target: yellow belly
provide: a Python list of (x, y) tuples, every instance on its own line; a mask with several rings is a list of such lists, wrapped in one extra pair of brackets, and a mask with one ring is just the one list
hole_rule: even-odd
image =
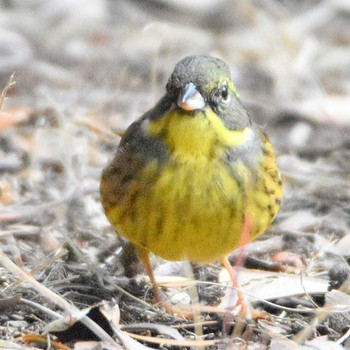
[(167, 260), (188, 260), (200, 262), (205, 262), (218, 260), (236, 248), (240, 238), (245, 212), (249, 210), (253, 218), (253, 223), (251, 235), (253, 239), (266, 229), (272, 220), (271, 216), (266, 208), (271, 203), (262, 186), (251, 183), (248, 170), (240, 163), (236, 168), (234, 177), (227, 166), (220, 160), (209, 160), (205, 157), (199, 157), (185, 162), (175, 161), (170, 162), (160, 171), (157, 165), (153, 164), (143, 170), (132, 197), (109, 209), (106, 214), (115, 227), (118, 233), (134, 243), (140, 245)]

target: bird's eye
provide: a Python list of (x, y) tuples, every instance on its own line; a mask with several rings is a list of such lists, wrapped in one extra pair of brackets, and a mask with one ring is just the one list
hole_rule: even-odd
[(213, 107), (222, 106), (220, 107), (225, 108), (225, 106), (229, 104), (230, 94), (230, 92), (228, 86), (225, 84), (223, 84), (223, 85), (213, 90), (210, 100)]
[(227, 100), (229, 94), (228, 89), (226, 85), (222, 86), (220, 91), (221, 93), (221, 97), (225, 100)]

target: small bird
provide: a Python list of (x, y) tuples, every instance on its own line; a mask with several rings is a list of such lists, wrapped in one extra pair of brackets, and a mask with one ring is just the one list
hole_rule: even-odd
[[(220, 59), (209, 56), (189, 56), (178, 62), (166, 85), (166, 91), (157, 104), (129, 126), (122, 138), (115, 156), (102, 173), (100, 189), (102, 204), (106, 215), (118, 234), (128, 239), (135, 247), (153, 286), (155, 301), (162, 302), (162, 298), (152, 270), (149, 256), (151, 252), (167, 260), (175, 261), (184, 260), (203, 263), (219, 261), (228, 269), (233, 282), (237, 287), (237, 281), (226, 256), (235, 249), (256, 238), (268, 228), (279, 210), (282, 196), (282, 184), (273, 149), (268, 137), (262, 129), (251, 121), (238, 96), (228, 66)], [(163, 301), (162, 303), (170, 313), (172, 309)]]

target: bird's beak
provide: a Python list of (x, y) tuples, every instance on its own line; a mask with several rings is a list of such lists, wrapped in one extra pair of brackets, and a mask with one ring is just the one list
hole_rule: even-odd
[(177, 101), (177, 105), (181, 108), (187, 111), (191, 111), (201, 109), (205, 106), (205, 102), (203, 97), (198, 91), (196, 87), (193, 83), (188, 83), (185, 87), (180, 93)]

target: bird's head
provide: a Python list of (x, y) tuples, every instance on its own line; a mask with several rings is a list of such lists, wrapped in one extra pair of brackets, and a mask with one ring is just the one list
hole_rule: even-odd
[(247, 114), (240, 102), (234, 86), (231, 80), (231, 76), (229, 68), (223, 61), (217, 58), (209, 56), (189, 56), (181, 60), (176, 66), (167, 84), (167, 95), (171, 97), (172, 101), (176, 103), (177, 107), (185, 111), (189, 114), (204, 111), (209, 108), (217, 114), (222, 120), (228, 129), (243, 129), (248, 125), (249, 119)]

